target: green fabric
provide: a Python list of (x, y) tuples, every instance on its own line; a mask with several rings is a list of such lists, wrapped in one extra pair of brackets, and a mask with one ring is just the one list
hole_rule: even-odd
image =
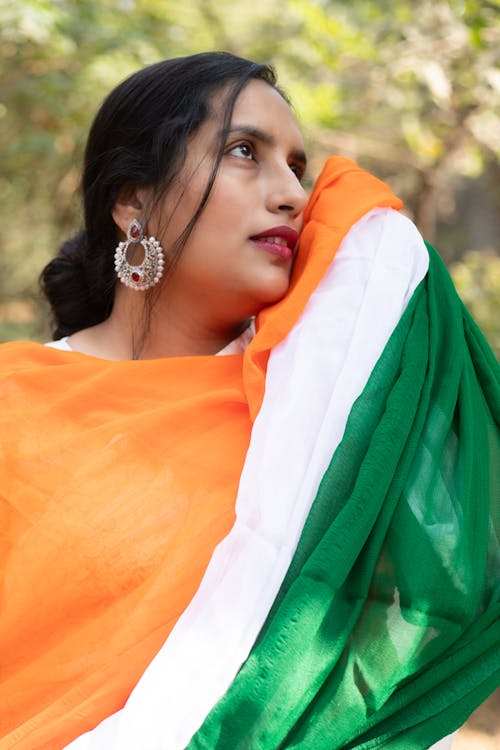
[(429, 247), (430, 266), (351, 413), (344, 436), (323, 479), (285, 581), (256, 644), (228, 692), (214, 708), (188, 746), (190, 750), (269, 750), (277, 748), (422, 750), (457, 728), (500, 682), (500, 556), (499, 552), (500, 380), (498, 363), (459, 299), (439, 256)]

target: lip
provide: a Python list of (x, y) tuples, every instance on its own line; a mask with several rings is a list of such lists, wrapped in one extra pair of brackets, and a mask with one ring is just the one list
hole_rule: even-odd
[[(297, 231), (286, 225), (281, 225), (275, 227), (269, 228), (258, 234), (251, 236), (250, 240), (254, 242), (263, 249), (285, 260), (291, 259), (298, 241), (299, 235)], [(266, 241), (266, 238), (279, 237), (285, 241), (286, 245)]]

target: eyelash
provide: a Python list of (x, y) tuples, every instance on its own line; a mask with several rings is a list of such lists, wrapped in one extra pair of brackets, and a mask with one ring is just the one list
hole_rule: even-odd
[[(245, 142), (238, 143), (233, 145), (228, 148), (227, 154), (234, 155), (233, 152), (238, 149), (247, 149), (248, 151), (247, 155), (243, 157), (247, 160), (255, 160), (255, 147), (250, 143), (245, 141)], [(293, 164), (293, 163), (289, 165), (291, 170), (296, 176), (300, 183), (303, 178), (305, 170), (301, 164)]]

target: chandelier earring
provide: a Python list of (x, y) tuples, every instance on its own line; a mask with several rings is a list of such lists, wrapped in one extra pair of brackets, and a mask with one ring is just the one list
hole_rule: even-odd
[[(128, 228), (126, 241), (119, 243), (115, 251), (115, 269), (118, 279), (126, 286), (135, 290), (142, 291), (150, 288), (159, 282), (163, 274), (164, 268), (164, 255), (163, 250), (158, 240), (152, 236), (148, 238), (144, 236), (143, 228), (137, 219), (133, 219)], [(127, 253), (130, 247), (141, 244), (145, 255), (139, 265), (132, 265), (127, 258)]]

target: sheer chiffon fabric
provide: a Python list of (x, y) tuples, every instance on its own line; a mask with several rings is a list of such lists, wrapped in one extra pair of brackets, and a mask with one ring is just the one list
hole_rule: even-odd
[[(415, 290), (427, 271), (428, 255), (421, 238), (408, 220), (389, 209), (374, 209), (352, 229), (292, 333), (272, 351), (267, 370), (265, 397), (254, 426), (238, 493), (235, 526), (214, 553), (199, 590), (122, 710), (68, 746), (68, 750), (101, 750), (105, 748), (165, 750), (182, 750), (214, 704), (227, 690), (250, 651), (275, 598), (291, 560), (311, 504), (335, 446), (340, 442), (351, 406), (363, 388), (390, 335)], [(451, 747), (451, 737), (435, 746), (435, 750)]]
[[(417, 750), (457, 727), (480, 692), (490, 688), (494, 608), (491, 581), (484, 582), (484, 484), (475, 504), (448, 506), (465, 455), (465, 477), (483, 475), (467, 442), (457, 451), (458, 439), (469, 431), (487, 461), (480, 421), (492, 402), (488, 365), (476, 359), (483, 397), (461, 351), (460, 306), (449, 321), (435, 288), (427, 298), (429, 256), (447, 304), (450, 298), (446, 280), (411, 223), (392, 209), (401, 205), (384, 185), (345, 159), (331, 159), (312, 194), (288, 296), (258, 316), (256, 334), (245, 349), (224, 356), (113, 363), (72, 352), (63, 341), (46, 347), (6, 345), (1, 386), (13, 405), (0, 418), (6, 445), (4, 494), (7, 510), (7, 614), (0, 622), (8, 638), (0, 637), (12, 677), (0, 690), (0, 702), (9, 707), (9, 726), (0, 749), (145, 750), (223, 750), (297, 747)], [(427, 503), (401, 465), (385, 484), (386, 464), (418, 443), (415, 476), (438, 476), (436, 500)], [(422, 419), (410, 417), (422, 384), (422, 405), (437, 387), (442, 405), (429, 410), (429, 428), (420, 446)], [(452, 415), (441, 468), (432, 465)], [(23, 643), (23, 671), (8, 641)], [(461, 396), (460, 422), (452, 414), (458, 382)], [(438, 322), (429, 347), (426, 315)], [(409, 490), (398, 504), (401, 470)], [(479, 406), (475, 425), (465, 390)], [(442, 661), (443, 643), (449, 643), (450, 659)], [(471, 558), (470, 529), (479, 553)], [(440, 333), (449, 325), (452, 348)], [(450, 718), (449, 702), (459, 708)]]

